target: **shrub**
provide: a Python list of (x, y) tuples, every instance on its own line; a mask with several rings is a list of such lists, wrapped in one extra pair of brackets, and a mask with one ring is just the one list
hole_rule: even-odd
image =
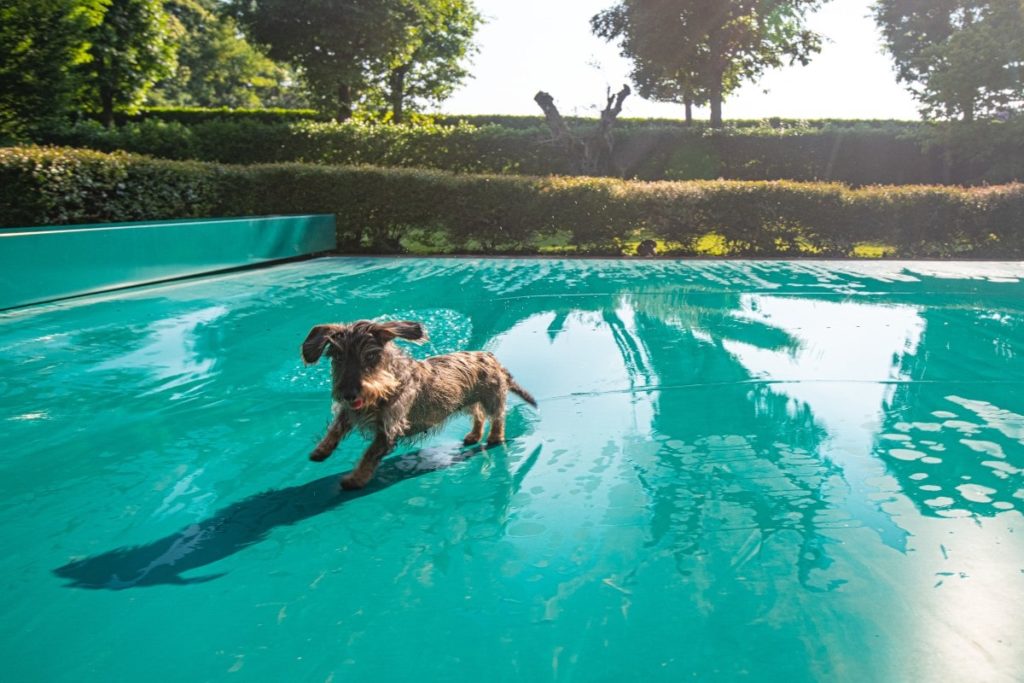
[[(805, 123), (768, 122), (758, 126), (741, 122), (718, 132), (699, 125), (689, 129), (676, 123), (625, 122), (616, 132), (616, 160), (625, 177), (643, 180), (685, 180), (698, 179), (835, 181), (855, 185), (882, 184), (970, 184), (1003, 183), (1024, 179), (1024, 119), (1002, 123), (946, 124), (817, 122)], [(562, 147), (551, 143), (548, 131), (537, 126), (451, 124), (392, 125), (352, 122), (343, 124), (306, 120), (290, 123), (270, 123), (238, 118), (185, 123), (151, 119), (108, 130), (90, 121), (47, 135), (48, 143), (110, 151), (122, 150), (168, 158), (238, 163), (300, 162), (434, 168), (456, 172), (540, 175), (569, 173), (574, 166)]]
[(85, 150), (67, 150), (28, 147), (0, 149), (0, 226), (26, 226), (209, 216), (217, 211), (217, 167), (197, 162), (172, 163), (121, 153), (107, 154)]
[[(734, 119), (726, 122), (726, 130), (739, 129), (769, 131), (807, 131), (829, 127), (860, 128), (899, 128), (908, 132), (918, 129), (923, 125), (915, 121), (868, 119), (795, 119), (773, 117), (765, 119)], [(439, 125), (456, 125), (461, 123), (479, 127), (493, 125), (515, 129), (546, 129), (545, 117), (541, 115), (513, 115), (493, 114), (489, 115), (433, 115), (432, 120)], [(710, 129), (709, 122), (698, 119), (688, 125), (682, 119), (625, 117), (617, 118), (616, 126), (620, 128), (660, 128), (669, 127), (702, 130)], [(564, 121), (572, 128), (584, 129), (594, 127), (598, 120), (591, 117), (565, 116)]]
[(216, 108), (201, 107), (141, 107), (138, 112), (130, 115), (119, 111), (115, 116), (116, 124), (121, 125), (135, 121), (152, 120), (179, 123), (190, 125), (212, 121), (248, 121), (266, 124), (283, 124), (309, 120), (325, 120), (326, 117), (315, 110), (307, 109), (264, 108), (254, 109), (220, 107)]
[(616, 253), (624, 242), (650, 236), (675, 244), (678, 254), (694, 254), (704, 236), (716, 234), (733, 255), (850, 256), (858, 243), (878, 242), (892, 246), (895, 257), (960, 256), (1011, 258), (1024, 257), (1024, 184), (974, 188), (924, 186), (851, 188), (837, 183), (733, 181), (646, 182), (588, 178), (454, 174), (440, 171), (289, 163), (245, 166), (158, 160), (124, 154), (37, 147), (0, 149), (0, 226), (288, 213), (334, 213), (337, 218), (339, 248), (345, 251), (399, 252), (411, 238), (438, 245), (438, 250), (486, 253), (536, 253), (543, 243), (560, 239), (580, 253)]

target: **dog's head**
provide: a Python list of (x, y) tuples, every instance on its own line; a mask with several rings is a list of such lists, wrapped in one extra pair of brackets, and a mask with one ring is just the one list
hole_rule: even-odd
[(397, 381), (389, 368), (389, 361), (394, 355), (387, 346), (396, 338), (419, 342), (427, 341), (427, 336), (421, 324), (409, 321), (402, 321), (378, 323), (363, 320), (348, 324), (330, 324), (313, 326), (301, 347), (302, 359), (307, 364), (314, 364), (325, 354), (332, 360), (333, 392), (335, 398), (346, 402), (355, 410), (387, 398), (397, 387)]

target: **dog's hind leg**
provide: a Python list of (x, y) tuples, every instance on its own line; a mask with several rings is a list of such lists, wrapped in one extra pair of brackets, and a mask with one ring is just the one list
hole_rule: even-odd
[(504, 391), (498, 394), (490, 397), (484, 401), (484, 410), (490, 418), (490, 430), (487, 441), (487, 445), (494, 445), (504, 442), (505, 438), (506, 397)]
[(472, 406), (469, 410), (473, 420), (470, 432), (464, 438), (464, 445), (471, 445), (476, 444), (482, 439), (484, 426), (485, 417), (483, 407), (478, 403)]
[(321, 462), (327, 459), (333, 452), (344, 437), (353, 427), (344, 413), (340, 413), (332, 422), (328, 428), (327, 433), (310, 454), (309, 459), (316, 462)]
[(373, 476), (382, 458), (388, 454), (394, 447), (394, 442), (379, 434), (364, 453), (354, 470), (341, 477), (341, 487), (347, 490), (363, 488)]

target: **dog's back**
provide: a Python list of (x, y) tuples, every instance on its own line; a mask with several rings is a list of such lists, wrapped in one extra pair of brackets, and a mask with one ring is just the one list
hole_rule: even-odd
[(499, 415), (504, 413), (505, 396), (511, 390), (536, 408), (536, 402), (530, 394), (513, 380), (507, 369), (490, 352), (458, 352), (428, 358), (417, 363), (411, 373), (411, 383), (403, 390), (415, 395), (409, 406), (407, 435), (412, 435), (429, 429), (444, 421), (453, 414), (479, 405), (487, 415)]

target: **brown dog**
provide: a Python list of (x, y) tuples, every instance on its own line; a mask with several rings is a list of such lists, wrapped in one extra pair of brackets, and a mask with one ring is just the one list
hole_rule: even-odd
[(301, 347), (302, 358), (306, 364), (315, 364), (326, 351), (332, 362), (332, 392), (334, 416), (327, 433), (310, 455), (311, 460), (319, 462), (329, 457), (343, 438), (355, 427), (373, 440), (354, 470), (342, 477), (341, 484), (346, 489), (361, 488), (369, 482), (382, 458), (394, 448), (399, 439), (415, 437), (439, 426), (459, 411), (468, 411), (473, 417), (472, 428), (463, 441), (468, 445), (478, 443), (482, 439), (485, 417), (491, 420), (488, 445), (504, 442), (506, 394), (511, 391), (533, 406), (537, 405), (532, 396), (512, 379), (510, 374), (490, 352), (459, 352), (416, 361), (392, 343), (396, 337), (420, 343), (428, 339), (420, 323), (406, 321), (379, 323), (360, 321), (349, 324), (318, 325), (312, 328)]

